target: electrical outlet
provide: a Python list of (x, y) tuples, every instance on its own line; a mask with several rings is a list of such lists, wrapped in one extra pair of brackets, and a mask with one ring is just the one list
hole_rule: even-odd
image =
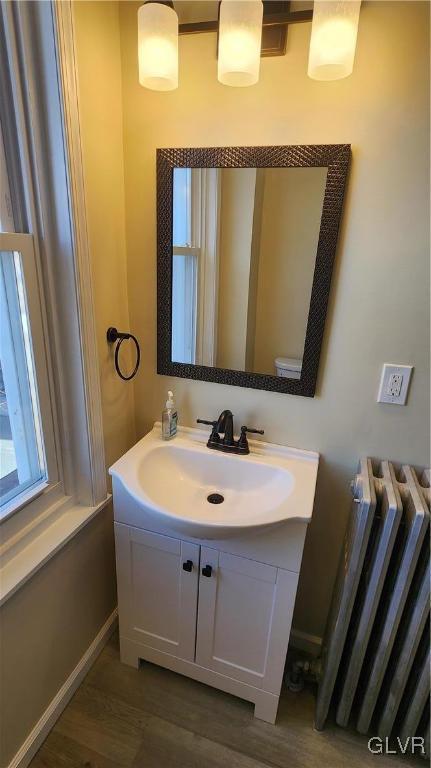
[(386, 363), (383, 366), (377, 400), (379, 402), (401, 405), (405, 405), (409, 386), (410, 379), (413, 367), (406, 365), (398, 365)]
[(399, 398), (401, 392), (403, 379), (403, 374), (396, 373), (392, 373), (389, 377), (387, 390), (386, 394), (390, 396), (395, 398)]

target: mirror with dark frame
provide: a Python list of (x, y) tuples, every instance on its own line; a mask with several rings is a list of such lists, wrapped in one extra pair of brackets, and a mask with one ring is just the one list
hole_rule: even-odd
[(350, 154), (349, 145), (304, 146), (158, 150), (158, 373), (310, 396), (314, 396), (330, 283)]

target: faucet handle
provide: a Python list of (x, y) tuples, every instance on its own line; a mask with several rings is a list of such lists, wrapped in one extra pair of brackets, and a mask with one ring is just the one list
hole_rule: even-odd
[(238, 448), (241, 453), (245, 454), (249, 454), (249, 447), (247, 437), (247, 433), (264, 434), (264, 430), (260, 430), (252, 428), (248, 428), (247, 426), (242, 426), (241, 431), (240, 438), (238, 442)]
[(253, 428), (250, 428), (246, 426), (242, 426), (241, 429), (241, 433), (245, 435), (247, 433), (253, 433), (257, 434), (264, 435), (264, 430), (257, 429)]
[(217, 430), (218, 421), (217, 420), (213, 421), (201, 419), (196, 419), (197, 423), (206, 425), (212, 427), (212, 431), (209, 439), (213, 441), (214, 442), (218, 442), (220, 439), (220, 437)]

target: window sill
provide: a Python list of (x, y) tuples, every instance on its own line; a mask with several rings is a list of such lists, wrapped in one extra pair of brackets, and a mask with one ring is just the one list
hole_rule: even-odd
[(42, 480), (32, 485), (28, 488), (20, 493), (0, 508), (0, 522), (1, 524), (32, 501), (41, 495), (49, 486), (47, 480)]
[(69, 541), (109, 503), (111, 497), (107, 496), (104, 501), (94, 507), (85, 507), (75, 504), (71, 500), (66, 498), (64, 502), (64, 509), (40, 534), (34, 537), (29, 541), (22, 542), (22, 546), (17, 546), (11, 557), (9, 548), (5, 547), (4, 552), (0, 558), (0, 607)]

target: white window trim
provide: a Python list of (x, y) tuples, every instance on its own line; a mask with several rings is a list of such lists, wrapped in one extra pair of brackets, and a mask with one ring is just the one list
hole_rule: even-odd
[[(184, 283), (184, 293), (182, 297), (182, 306), (185, 308), (191, 308), (191, 315), (185, 317), (186, 321), (189, 326), (188, 332), (185, 333), (184, 344), (185, 347), (179, 359), (183, 361), (187, 360), (191, 364), (196, 364), (196, 343), (197, 321), (197, 278), (199, 266), (200, 249), (196, 247), (190, 247), (186, 246), (182, 247), (173, 246), (173, 259), (177, 256), (186, 256), (193, 257), (185, 260), (185, 269), (186, 273)], [(174, 260), (173, 274), (175, 274), (175, 262)], [(173, 282), (173, 291), (175, 290)]]
[(185, 297), (185, 306), (193, 305), (192, 325), (193, 351), (191, 363), (210, 366), (215, 364), (217, 341), (218, 307), (218, 260), (220, 217), (220, 174), (217, 168), (207, 169), (192, 169), (190, 210), (191, 218), (191, 244), (183, 246), (173, 245), (172, 255), (189, 255), (194, 257), (196, 273), (193, 296)]
[(186, 203), (186, 218), (189, 223), (186, 246), (173, 244), (172, 256), (188, 256), (193, 257), (186, 261), (185, 293), (182, 300), (185, 308), (191, 308), (190, 321), (188, 334), (186, 334), (187, 346), (180, 359), (184, 362), (186, 360), (191, 364), (200, 363), (197, 346), (198, 302), (198, 287), (202, 261), (201, 236), (202, 229), (201, 218), (201, 169), (192, 168), (190, 175), (190, 182)]
[[(6, 39), (7, 56), (14, 74), (11, 84), (14, 110), (8, 109), (3, 108), (2, 114), (6, 113), (6, 118), (14, 111), (17, 124), (19, 145), (18, 150), (19, 157), (13, 157), (12, 183), (14, 190), (15, 203), (19, 204), (14, 212), (17, 218), (15, 222), (20, 231), (12, 234), (14, 238), (18, 236), (23, 229), (36, 231), (36, 203), (31, 170), (31, 158), (29, 152), (29, 144), (24, 138), (27, 132), (24, 106), (20, 85), (18, 54), (14, 35), (8, 35)], [(46, 431), (44, 435), (48, 457), (51, 484), (62, 483), (64, 473), (63, 458), (58, 450), (59, 440), (58, 410), (54, 406), (53, 394), (55, 389), (52, 365), (52, 350), (47, 347), (46, 341), (48, 337), (48, 321), (45, 308), (47, 295), (42, 277), (41, 256), (38, 239), (33, 239), (34, 257), (30, 279), (37, 283), (37, 289), (40, 299), (40, 320), (35, 327), (37, 346), (35, 351), (44, 357), (46, 379), (42, 384), (42, 399), (44, 407), (44, 427)], [(1, 11), (6, 30), (10, 29), (13, 23), (12, 16), (12, 4), (2, 4)], [(4, 98), (8, 98), (4, 80), (0, 85)], [(25, 501), (25, 496), (16, 503), (16, 510), (20, 510)], [(49, 399), (51, 408), (51, 424), (48, 424), (49, 417), (47, 413)], [(0, 537), (4, 536), (4, 528), (0, 527)], [(20, 194), (22, 185), (21, 174), (24, 179), (24, 188)], [(54, 460), (58, 466), (54, 472)], [(29, 494), (27, 504), (33, 496)], [(37, 491), (45, 492), (42, 487)]]
[(88, 422), (89, 457), (91, 465), (92, 504), (96, 504), (105, 501), (107, 494), (107, 490), (102, 407), (93, 290), (90, 250), (87, 223), (80, 121), (78, 102), (78, 88), (77, 59), (74, 38), (72, 3), (68, 0), (64, 2), (54, 2), (53, 7), (57, 44), (57, 51), (65, 134), (65, 146), (68, 164), (70, 204), (72, 219), (74, 254), (80, 336), (79, 345), (81, 354), (84, 383), (85, 404)]
[[(36, 256), (38, 278), (42, 281), (50, 310), (44, 321), (51, 342), (49, 350), (55, 373), (50, 385), (54, 391), (57, 408), (52, 411), (61, 452), (60, 482), (43, 490), (40, 495), (0, 524), (0, 600), (5, 600), (108, 503), (98, 360), (82, 166), (76, 64), (71, 3), (67, 1), (59, 3), (2, 3), (1, 11), (8, 34), (8, 55), (16, 73), (25, 71), (25, 88), (22, 102), (18, 90), (14, 91), (15, 109), (27, 136), (27, 145), (21, 147), (21, 160), (30, 192), (26, 199), (27, 222), (31, 232), (37, 232)], [(15, 34), (24, 60), (18, 58)], [(38, 45), (29, 45), (34, 36), (38, 38)]]
[(198, 278), (199, 284), (198, 291), (199, 301), (197, 311), (198, 316), (197, 325), (197, 359), (201, 365), (214, 366), (215, 362), (217, 346), (219, 271), (219, 255), (220, 203), (220, 173), (218, 168), (210, 168), (199, 171), (201, 175), (199, 200), (201, 207), (200, 219), (201, 227), (200, 236), (201, 252), (198, 270)]
[[(54, 437), (53, 406), (48, 380), (48, 364), (38, 283), (33, 236), (28, 234), (14, 233), (0, 233), (0, 251), (19, 252), (24, 277), (26, 294), (26, 301), (31, 330), (32, 363), (35, 373), (37, 384), (37, 398), (43, 436), (43, 449), (45, 469), (47, 480), (43, 479), (35, 482), (27, 489), (10, 500), (0, 508), (0, 519), (3, 520), (11, 514), (24, 503), (29, 503), (33, 497), (38, 496), (49, 484), (53, 485), (59, 482), (59, 475), (57, 463), (57, 454)], [(2, 318), (2, 333), (7, 337), (7, 320)], [(15, 389), (18, 397), (20, 388), (17, 384)], [(24, 432), (33, 431), (33, 424)], [(8, 351), (6, 343), (3, 353)], [(23, 409), (19, 406), (18, 412), (22, 413)]]

